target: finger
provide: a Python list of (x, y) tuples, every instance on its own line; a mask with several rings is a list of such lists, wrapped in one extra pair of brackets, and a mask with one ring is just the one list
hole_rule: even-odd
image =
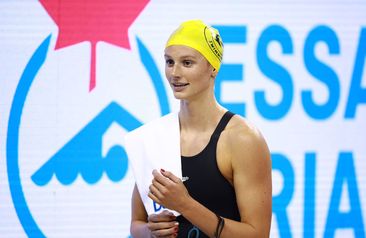
[(171, 212), (167, 210), (164, 210), (164, 211), (158, 214), (152, 214), (148, 216), (148, 221), (153, 222), (175, 222), (176, 216)]
[(169, 171), (164, 171), (166, 170), (162, 169), (160, 171), (163, 176), (176, 183), (182, 182), (180, 181), (182, 180)]
[[(153, 238), (176, 238), (177, 236), (177, 234), (163, 235), (157, 235), (153, 233), (157, 233), (156, 232), (152, 232), (151, 234)], [(159, 232), (158, 234), (160, 234)]]
[(162, 193), (164, 193), (165, 190), (166, 192), (166, 187), (162, 184), (156, 180), (154, 178), (152, 181), (152, 184), (149, 186), (153, 185), (156, 189)]
[(174, 213), (168, 210), (164, 210), (160, 213), (158, 214), (161, 216), (165, 216), (174, 217), (175, 220), (176, 216), (173, 214)]
[[(150, 193), (157, 198), (160, 199), (163, 197), (162, 192), (153, 184), (152, 183), (149, 187)], [(163, 187), (162, 189), (164, 189)]]
[(161, 204), (161, 202), (151, 191), (148, 193), (148, 197), (154, 201), (159, 204)]
[(178, 231), (178, 226), (174, 225), (174, 226), (167, 228), (163, 229), (159, 229), (153, 230), (151, 232), (154, 236), (159, 237), (174, 237), (174, 233), (175, 235)]
[[(150, 230), (153, 231), (158, 230), (169, 229), (174, 228), (179, 226), (179, 223), (175, 221), (163, 222), (164, 221), (154, 222), (149, 221), (147, 225)], [(176, 230), (175, 228), (174, 230)]]
[(155, 169), (154, 169), (152, 173), (154, 177), (154, 180), (158, 182), (164, 186), (168, 185), (171, 182), (170, 179), (167, 178), (160, 173)]

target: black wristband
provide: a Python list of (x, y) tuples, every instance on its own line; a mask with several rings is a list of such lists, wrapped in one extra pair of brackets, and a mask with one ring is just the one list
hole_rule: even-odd
[(217, 227), (216, 225), (216, 230), (214, 236), (215, 238), (219, 238), (223, 229), (225, 224), (225, 220), (220, 216), (216, 214), (215, 215), (217, 216), (218, 220)]

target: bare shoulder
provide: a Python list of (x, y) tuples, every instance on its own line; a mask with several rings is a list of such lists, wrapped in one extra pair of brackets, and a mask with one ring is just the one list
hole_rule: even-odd
[(262, 134), (258, 128), (251, 122), (244, 118), (238, 115), (235, 115), (230, 121), (225, 129), (223, 133), (227, 140), (230, 144), (235, 145), (239, 144), (241, 148), (242, 146), (246, 144), (253, 146), (253, 145), (260, 146), (267, 146), (266, 142)]
[(227, 145), (226, 147), (230, 155), (233, 164), (233, 168), (235, 168), (234, 163), (241, 163), (249, 164), (247, 168), (266, 162), (260, 160), (269, 160), (269, 150), (265, 139), (259, 129), (252, 123), (246, 119), (236, 114), (231, 120), (223, 132), (223, 138)]

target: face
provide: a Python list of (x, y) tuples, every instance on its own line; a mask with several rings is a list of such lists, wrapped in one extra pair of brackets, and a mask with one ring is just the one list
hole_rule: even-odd
[(175, 98), (180, 99), (193, 99), (207, 93), (213, 93), (214, 79), (216, 73), (213, 68), (205, 58), (196, 50), (186, 46), (174, 45), (166, 48), (165, 51), (165, 71), (166, 77), (169, 82), (174, 94)]

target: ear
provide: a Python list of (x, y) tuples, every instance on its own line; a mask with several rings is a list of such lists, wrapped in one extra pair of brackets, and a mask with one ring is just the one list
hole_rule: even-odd
[(212, 72), (211, 77), (215, 79), (217, 75), (217, 72), (215, 68), (213, 68)]

